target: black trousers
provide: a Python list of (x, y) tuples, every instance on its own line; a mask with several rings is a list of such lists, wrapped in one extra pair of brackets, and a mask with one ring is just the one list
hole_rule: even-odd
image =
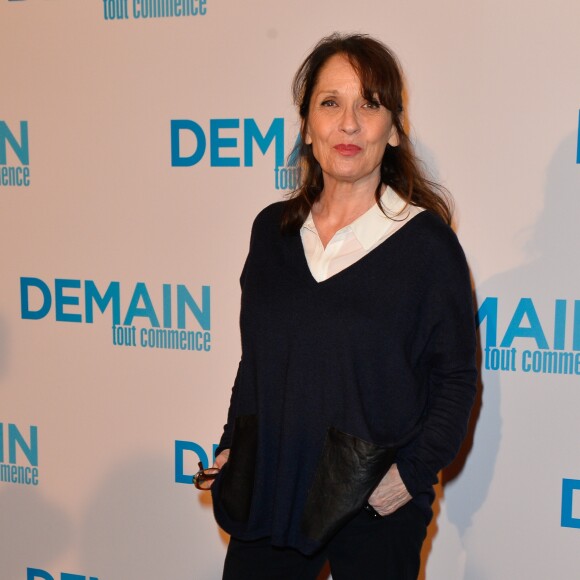
[(312, 556), (306, 556), (293, 549), (271, 547), (269, 538), (253, 541), (243, 541), (231, 538), (224, 565), (223, 580), (315, 580), (328, 559), (333, 580), (416, 580), (419, 572), (421, 548), (426, 535), (426, 525), (424, 516), (412, 503), (408, 503), (392, 515), (376, 519), (363, 510), (339, 531), (321, 551)]

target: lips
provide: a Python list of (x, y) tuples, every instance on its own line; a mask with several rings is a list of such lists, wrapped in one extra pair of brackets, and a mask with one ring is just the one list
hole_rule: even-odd
[(351, 156), (355, 155), (360, 152), (362, 148), (353, 144), (339, 144), (333, 147), (341, 154), (347, 156)]

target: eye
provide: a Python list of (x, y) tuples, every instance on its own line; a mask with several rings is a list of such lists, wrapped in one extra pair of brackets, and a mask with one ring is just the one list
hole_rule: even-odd
[(370, 101), (366, 101), (364, 105), (365, 108), (372, 109), (379, 109), (381, 106), (380, 102), (377, 100), (372, 100)]
[(321, 106), (326, 107), (332, 107), (337, 105), (336, 101), (332, 99), (326, 99), (322, 101)]

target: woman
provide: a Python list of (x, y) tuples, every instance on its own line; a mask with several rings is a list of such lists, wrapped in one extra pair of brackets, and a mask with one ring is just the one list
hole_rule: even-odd
[(215, 465), (221, 470), (212, 488), (216, 521), (232, 536), (224, 569), (225, 579), (314, 578), (328, 558), (333, 579), (416, 579), (438, 471), (452, 460), (462, 441), (475, 392), (475, 335), (469, 276), (464, 255), (450, 226), (451, 213), (441, 189), (422, 175), (403, 125), (401, 72), (395, 57), (382, 43), (364, 35), (334, 35), (320, 41), (296, 74), (293, 90), (301, 118), (301, 186), (289, 200), (269, 206), (259, 214), (253, 225), (249, 253), (241, 277), (242, 295), (241, 316), (242, 356)]

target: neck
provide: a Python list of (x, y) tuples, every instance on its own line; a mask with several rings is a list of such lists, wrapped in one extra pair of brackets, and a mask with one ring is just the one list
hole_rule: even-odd
[(319, 199), (313, 206), (312, 211), (314, 216), (324, 220), (329, 224), (333, 224), (339, 228), (349, 224), (363, 214), (376, 203), (375, 196), (375, 189), (367, 184), (362, 185), (340, 182), (333, 182), (327, 183), (325, 180), (325, 185)]
[(312, 215), (321, 242), (325, 248), (336, 232), (354, 221), (372, 207), (375, 203), (375, 189), (371, 186), (362, 187), (357, 184), (327, 182), (325, 179), (325, 185), (319, 200), (312, 208)]

